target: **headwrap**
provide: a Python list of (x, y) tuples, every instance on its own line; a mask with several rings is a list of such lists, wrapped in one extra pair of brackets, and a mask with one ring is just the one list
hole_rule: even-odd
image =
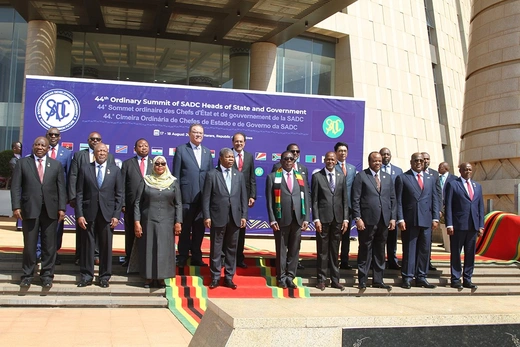
[[(144, 176), (144, 182), (149, 186), (156, 189), (162, 190), (168, 188), (176, 179), (171, 173), (168, 167), (166, 159), (164, 156), (156, 156), (153, 160), (154, 167), (151, 174)], [(159, 175), (155, 172), (155, 164), (158, 159), (162, 159), (166, 163), (165, 170), (163, 174)]]

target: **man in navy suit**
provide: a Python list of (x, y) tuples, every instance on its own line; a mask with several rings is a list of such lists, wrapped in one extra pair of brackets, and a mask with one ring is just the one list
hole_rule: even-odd
[(125, 261), (122, 265), (126, 268), (130, 260), (133, 245), (135, 237), (134, 228), (134, 206), (137, 194), (138, 187), (143, 180), (144, 176), (151, 173), (153, 167), (152, 162), (152, 158), (149, 157), (149, 144), (145, 139), (141, 138), (136, 141), (134, 148), (137, 155), (124, 161), (122, 165), (121, 172), (123, 181), (124, 193), (123, 205), (122, 210), (124, 214), (125, 236), (125, 252), (126, 254)]
[[(439, 201), (442, 201), (442, 192), (439, 180), (439, 172), (429, 167), (430, 165), (430, 155), (426, 152), (422, 152), (423, 157), (424, 161), (423, 169), (426, 174), (428, 174), (436, 180), (436, 187), (439, 198)], [(431, 248), (430, 246), (429, 268), (430, 271), (436, 271), (437, 269), (432, 265), (431, 260)]]
[(205, 232), (202, 213), (202, 191), (206, 175), (213, 167), (213, 160), (209, 149), (201, 144), (204, 136), (204, 130), (201, 124), (195, 123), (190, 126), (189, 131), (189, 142), (177, 147), (173, 161), (173, 169), (172, 173), (179, 181), (182, 196), (183, 210), (183, 219), (182, 230), (179, 238), (177, 262), (179, 266), (185, 266), (191, 250), (191, 260), (190, 264), (194, 266), (208, 266), (203, 262), (201, 247)]
[(37, 137), (33, 145), (33, 154), (20, 159), (15, 166), (11, 189), (11, 202), (14, 217), (21, 220), (24, 241), (22, 275), (21, 287), (30, 287), (36, 263), (36, 246), (39, 232), (41, 232), (42, 240), (42, 261), (40, 275), (43, 288), (51, 289), (54, 275), (54, 269), (56, 253), (56, 234), (57, 222), (63, 221), (66, 204), (66, 188), (64, 180), (63, 168), (59, 162), (46, 156), (49, 145), (48, 140), (44, 137)]
[[(446, 188), (446, 184), (451, 181), (457, 179), (457, 176), (454, 175), (450, 173), (450, 167), (448, 163), (446, 162), (441, 162), (438, 167), (439, 177), (439, 183), (441, 188), (443, 201), (444, 201), (444, 198)], [(443, 202), (442, 206), (444, 206), (444, 202)]]
[(98, 278), (100, 287), (105, 288), (109, 287), (109, 282), (112, 272), (112, 252), (113, 230), (118, 224), (122, 206), (123, 183), (120, 170), (115, 164), (108, 161), (108, 148), (104, 143), (98, 143), (94, 151), (95, 162), (82, 166), (79, 174), (77, 184), (75, 213), (77, 217), (78, 226), (82, 229), (81, 235), (80, 269), (81, 279), (77, 287), (84, 287), (92, 284), (94, 275), (95, 251), (95, 235), (98, 235), (100, 257)]
[(224, 286), (235, 290), (238, 286), (232, 281), (236, 270), (236, 259), (238, 235), (240, 228), (245, 228), (248, 211), (248, 197), (244, 177), (242, 173), (233, 167), (234, 161), (234, 152), (228, 148), (223, 148), (220, 152), (219, 159), (220, 165), (206, 175), (202, 200), (202, 208), (205, 227), (210, 229), (210, 269), (212, 280), (208, 288), (212, 289), (219, 286), (222, 267), (222, 253), (225, 258), (224, 266), (225, 270)]
[[(447, 232), (450, 237), (450, 243), (451, 287), (459, 289), (463, 287), (467, 288), (476, 289), (476, 285), (472, 283), (472, 278), (475, 257), (477, 236), (482, 236), (484, 228), (484, 207), (482, 189), (481, 185), (471, 180), (472, 172), (472, 165), (466, 162), (459, 166), (460, 177), (446, 184), (445, 195), (445, 219), (447, 228)], [(463, 247), (464, 249), (464, 264), (463, 275), (460, 255)], [(463, 284), (461, 284), (461, 274), (463, 277)]]
[[(391, 269), (400, 270), (401, 268), (398, 262), (397, 253), (397, 247), (398, 229), (397, 227), (393, 230), (389, 230), (387, 239), (387, 243), (386, 247), (387, 251), (387, 268)], [(381, 171), (390, 175), (395, 185), (396, 177), (403, 173), (402, 169), (390, 163), (392, 156), (391, 152), (387, 147), (382, 147), (379, 152), (382, 157), (382, 164)]]
[(432, 288), (437, 287), (426, 280), (428, 271), (432, 229), (437, 228), (439, 219), (439, 209), (440, 203), (436, 188), (436, 180), (423, 171), (424, 159), (422, 153), (414, 153), (411, 157), (411, 169), (397, 177), (395, 184), (397, 203), (397, 215), (399, 227), (402, 233), (403, 247), (402, 277), (403, 279), (402, 288), (411, 289), (411, 281), (415, 276), (415, 285), (419, 287)]
[[(337, 142), (334, 147), (334, 150), (336, 154), (337, 162), (336, 166), (338, 170), (344, 174), (347, 194), (348, 206), (350, 214), (352, 210), (351, 191), (353, 182), (356, 175), (357, 171), (355, 166), (346, 162), (346, 158), (348, 157), (348, 144), (343, 142)], [(350, 226), (342, 235), (341, 244), (340, 265), (340, 269), (346, 269), (351, 270), (352, 266), (348, 263), (350, 248)], [(351, 220), (353, 219), (349, 218), (347, 219)]]

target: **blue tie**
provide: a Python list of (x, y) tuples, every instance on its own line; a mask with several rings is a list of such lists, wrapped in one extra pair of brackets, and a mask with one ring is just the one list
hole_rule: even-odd
[(98, 187), (99, 188), (100, 188), (103, 182), (102, 167), (102, 165), (98, 165), (97, 181)]
[(229, 193), (231, 193), (231, 182), (230, 169), (226, 169), (225, 172), (226, 170), (226, 175), (225, 179), (227, 188)]

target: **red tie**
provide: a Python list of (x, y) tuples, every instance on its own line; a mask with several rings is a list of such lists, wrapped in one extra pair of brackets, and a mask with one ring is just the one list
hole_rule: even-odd
[(240, 153), (237, 155), (239, 156), (238, 165), (238, 170), (241, 171), (242, 171), (243, 167), (243, 165), (242, 154)]
[(347, 174), (346, 167), (345, 168), (345, 164), (343, 161), (342, 166), (342, 170), (346, 178)]
[(38, 173), (40, 180), (41, 183), (43, 183), (44, 173), (44, 171), (42, 163), (43, 160), (40, 158), (38, 159), (39, 163), (38, 168)]
[(143, 156), (141, 159), (140, 166), (140, 170), (143, 177), (145, 176), (145, 159)]
[(286, 182), (289, 190), (292, 194), (292, 189), (293, 187), (291, 178), (291, 174), (289, 171), (287, 174), (287, 182)]
[(472, 199), (473, 201), (474, 194), (470, 183), (468, 179), (466, 182), (469, 196), (471, 201)]
[(423, 182), (421, 178), (421, 174), (418, 174), (417, 177), (417, 181), (422, 191), (424, 188)]
[(56, 159), (56, 151), (54, 147), (51, 149), (51, 157), (52, 159)]

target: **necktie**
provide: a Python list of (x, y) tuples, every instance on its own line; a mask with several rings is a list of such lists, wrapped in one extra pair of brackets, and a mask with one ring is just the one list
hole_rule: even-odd
[(424, 187), (423, 182), (421, 178), (421, 174), (418, 174), (417, 177), (417, 181), (421, 189), (422, 191)]
[(377, 172), (374, 177), (376, 182), (376, 186), (378, 193), (380, 190), (380, 180)]
[(333, 173), (329, 173), (329, 185), (332, 192), (334, 192), (335, 188), (335, 184), (333, 178)]
[(289, 190), (292, 194), (293, 183), (292, 185), (291, 173), (289, 171), (287, 174), (287, 178), (286, 182)]
[(42, 163), (43, 159), (39, 158), (41, 159), (38, 159), (39, 164), (38, 165), (38, 173), (40, 180), (41, 183), (43, 183), (44, 173), (44, 171)]
[(227, 169), (224, 171), (226, 172), (225, 179), (227, 188), (229, 193), (231, 193), (231, 178), (230, 171), (231, 170)]
[(200, 146), (198, 146), (194, 148), (194, 152), (199, 168), (201, 167), (201, 155)]
[(51, 153), (51, 157), (52, 159), (56, 159), (56, 149), (53, 147), (52, 146)]
[(345, 164), (343, 161), (342, 166), (342, 170), (346, 178), (347, 174), (346, 167), (345, 168)]
[(443, 189), (445, 178), (446, 177), (442, 175), (441, 177), (440, 175), (440, 181), (441, 189)]
[(242, 155), (240, 152), (238, 155), (239, 158), (238, 163), (238, 170), (241, 171), (242, 171), (243, 167), (243, 162)]
[(471, 201), (472, 200), (473, 200), (474, 195), (473, 192), (471, 185), (468, 179), (466, 182), (469, 196)]
[(143, 177), (145, 176), (145, 158), (143, 157), (141, 158), (140, 167), (140, 171)]
[(97, 180), (97, 184), (99, 189), (102, 185), (103, 181), (102, 169), (102, 165), (98, 165)]

